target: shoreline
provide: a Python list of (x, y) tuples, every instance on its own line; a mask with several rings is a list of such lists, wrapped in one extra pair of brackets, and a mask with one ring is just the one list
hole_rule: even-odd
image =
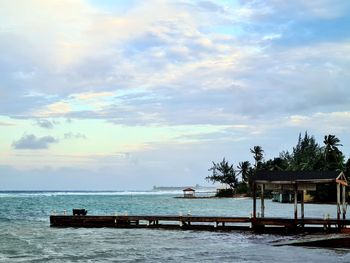
[(176, 196), (173, 198), (184, 199), (211, 199), (215, 198), (215, 199), (238, 198), (249, 198), (251, 197), (245, 194), (237, 194), (235, 195), (226, 197), (210, 196), (198, 196), (188, 197), (180, 196)]

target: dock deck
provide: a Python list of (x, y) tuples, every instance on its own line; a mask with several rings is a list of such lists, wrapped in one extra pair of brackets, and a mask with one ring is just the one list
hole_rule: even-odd
[(187, 215), (183, 216), (167, 215), (122, 215), (118, 216), (80, 215), (50, 215), (50, 226), (55, 227), (100, 227), (123, 228), (148, 228), (173, 229), (212, 230), (210, 231), (220, 230), (224, 231), (237, 230), (251, 230), (267, 232), (279, 232), (283, 233), (290, 232), (341, 232), (347, 229), (350, 224), (350, 220), (327, 219), (317, 218), (292, 219), (286, 218), (273, 218), (227, 217), (205, 216), (197, 216)]

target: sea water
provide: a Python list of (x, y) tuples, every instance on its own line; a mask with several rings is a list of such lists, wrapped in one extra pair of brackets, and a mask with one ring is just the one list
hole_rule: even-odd
[[(289, 239), (294, 237), (263, 234), (255, 234), (248, 232), (222, 232), (138, 229), (88, 228), (49, 228), (49, 217), (51, 213), (63, 214), (65, 210), (70, 215), (73, 208), (86, 208), (89, 215), (174, 215), (185, 214), (209, 216), (250, 216), (252, 209), (252, 200), (248, 198), (226, 199), (183, 199), (174, 197), (182, 194), (178, 192), (0, 192), (0, 262), (319, 262), (350, 262), (350, 254), (349, 250), (294, 247), (285, 246), (279, 247), (273, 246), (274, 242)], [(292, 218), (294, 209), (293, 204), (281, 204), (265, 200), (265, 216), (282, 216)], [(305, 204), (305, 213), (306, 217), (322, 217), (328, 215), (335, 218), (336, 210), (335, 205), (325, 205)]]

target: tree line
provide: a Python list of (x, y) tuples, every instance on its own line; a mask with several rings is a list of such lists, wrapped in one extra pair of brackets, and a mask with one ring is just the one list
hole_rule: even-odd
[[(340, 149), (342, 145), (339, 138), (334, 135), (325, 135), (322, 145), (318, 144), (313, 136), (305, 132), (303, 136), (300, 132), (297, 143), (292, 149), (292, 151), (284, 151), (280, 152), (278, 157), (265, 160), (264, 155), (264, 151), (261, 146), (255, 146), (249, 150), (253, 156), (254, 162), (252, 165), (249, 161), (240, 161), (237, 166), (228, 162), (225, 158), (219, 163), (212, 162), (212, 167), (208, 170), (212, 173), (206, 177), (206, 180), (213, 183), (221, 183), (230, 187), (218, 194), (223, 196), (235, 194), (250, 194), (252, 182), (251, 181), (253, 176), (257, 170), (282, 171), (343, 171), (348, 179), (350, 176), (350, 158), (347, 159)], [(331, 195), (332, 189), (320, 186), (315, 198), (319, 200), (326, 199)]]

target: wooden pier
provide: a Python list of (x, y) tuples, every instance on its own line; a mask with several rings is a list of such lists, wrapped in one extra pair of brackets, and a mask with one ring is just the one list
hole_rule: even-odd
[[(102, 216), (86, 215), (87, 211), (84, 209), (73, 209), (73, 215), (50, 215), (50, 225), (53, 227), (101, 227), (124, 228), (145, 228), (207, 230), (213, 231), (218, 230), (224, 231), (235, 230), (246, 230), (260, 232), (269, 232), (285, 234), (292, 233), (311, 233), (315, 232), (336, 233), (350, 232), (350, 220), (346, 219), (346, 194), (347, 180), (344, 174), (333, 171), (299, 172), (290, 171), (286, 172), (272, 171), (258, 171), (253, 178), (253, 210), (252, 217), (225, 217), (181, 215), (177, 216), (161, 215), (144, 215)], [(307, 190), (311, 190), (316, 189), (316, 184), (327, 184), (334, 183), (337, 185), (337, 218), (306, 218), (304, 214), (304, 198), (301, 199), (301, 217), (298, 217), (298, 192), (304, 193)], [(265, 217), (264, 192), (265, 189), (284, 191), (294, 191), (294, 218), (287, 218)], [(256, 217), (257, 189), (260, 185), (261, 205), (261, 217)]]
[[(153, 228), (176, 229), (199, 229), (208, 230), (223, 229), (227, 230), (240, 229), (246, 229), (250, 228), (251, 218), (245, 217), (219, 217), (197, 216), (180, 216), (158, 215), (141, 215), (119, 216), (97, 216), (91, 215), (87, 216), (75, 215), (50, 215), (50, 225), (53, 227), (103, 227), (126, 228)], [(246, 224), (244, 225), (236, 225), (238, 224)]]
[(311, 218), (298, 219), (276, 218), (225, 217), (203, 216), (193, 216), (189, 215), (183, 216), (153, 215), (131, 215), (115, 216), (81, 215), (50, 215), (50, 226), (55, 227), (100, 227), (123, 228), (148, 228), (171, 229), (196, 230), (222, 231), (241, 230), (263, 232), (288, 233), (317, 232), (343, 232), (347, 230), (350, 225), (350, 220)]

